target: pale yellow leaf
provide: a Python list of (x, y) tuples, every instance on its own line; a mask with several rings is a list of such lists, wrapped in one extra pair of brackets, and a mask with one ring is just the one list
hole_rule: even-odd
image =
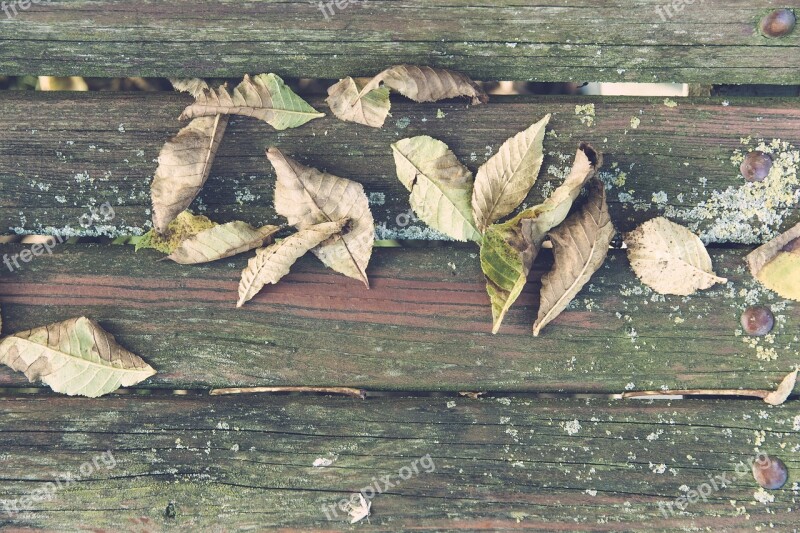
[(521, 204), (536, 181), (543, 161), (543, 142), (546, 126), (552, 116), (548, 114), (538, 122), (507, 140), (492, 157), (481, 166), (476, 175), (471, 204), (475, 223), (482, 233), (488, 225), (509, 214)]
[(359, 99), (359, 92), (367, 82), (362, 79), (355, 79), (348, 77), (328, 88), (328, 96), (326, 100), (335, 116), (342, 120), (366, 125), (372, 127), (379, 128), (383, 125), (390, 110), (389, 88), (385, 87), (378, 88), (367, 93)]
[(400, 140), (392, 146), (398, 179), (410, 192), (410, 204), (417, 216), (429, 226), (460, 242), (469, 240), (480, 242), (481, 236), (474, 223), (470, 201), (473, 187), (472, 173), (458, 161), (456, 157), (443, 142), (428, 136), (419, 136)]
[(800, 223), (792, 228), (750, 253), (747, 258), (751, 273), (766, 287), (776, 292), (784, 298), (800, 301)]
[(256, 251), (256, 256), (249, 260), (248, 265), (242, 272), (238, 291), (239, 297), (237, 308), (242, 306), (260, 292), (266, 284), (274, 284), (289, 273), (291, 266), (308, 251), (340, 232), (347, 221), (342, 220), (334, 222), (326, 222), (310, 226), (274, 244)]
[(121, 387), (132, 386), (155, 374), (155, 370), (136, 355), (122, 348), (109, 333), (104, 330), (94, 321), (85, 317), (80, 317), (14, 334), (0, 341), (0, 362), (24, 374), (32, 382), (40, 380), (59, 393), (97, 397), (111, 392)]
[(561, 313), (602, 265), (608, 253), (609, 245), (615, 233), (608, 210), (603, 182), (595, 178), (589, 184), (589, 196), (587, 202), (576, 212), (549, 234), (553, 247), (555, 261), (553, 267), (542, 279), (538, 317), (534, 325), (533, 333), (536, 337), (543, 328)]
[(782, 381), (776, 391), (771, 392), (764, 397), (765, 402), (771, 405), (782, 405), (792, 393), (797, 381), (798, 374), (798, 370), (795, 370), (787, 375)]
[(269, 242), (275, 234), (280, 230), (279, 226), (267, 225), (257, 229), (244, 222), (234, 221), (229, 223), (215, 226), (200, 232), (183, 240), (173, 253), (166, 258), (181, 264), (197, 264), (209, 262), (233, 256), (263, 246)]
[(210, 89), (206, 82), (204, 80), (197, 78), (189, 78), (185, 79), (170, 79), (171, 84), (173, 85), (174, 89), (180, 92), (185, 92), (196, 98), (204, 93), (203, 92)]
[(698, 290), (707, 289), (717, 283), (726, 283), (727, 279), (714, 275), (711, 259), (699, 237), (686, 228), (670, 221), (663, 217), (659, 217), (646, 222), (625, 236), (625, 242), (628, 247), (628, 257), (635, 273), (642, 282), (660, 294), (687, 295), (693, 294)]
[(163, 146), (158, 159), (159, 164), (151, 187), (153, 210), (152, 218), (154, 227), (158, 232), (163, 233), (169, 223), (189, 206), (202, 188), (208, 178), (215, 155), (220, 144), (228, 122), (228, 117), (220, 115), (194, 119), (173, 138)]
[(330, 239), (311, 250), (326, 266), (349, 277), (360, 280), (369, 288), (366, 270), (370, 260), (375, 237), (374, 221), (363, 186), (359, 183), (305, 166), (286, 156), (276, 148), (270, 148), (266, 154), (276, 171), (275, 210), (300, 230), (315, 224), (346, 219), (350, 220), (346, 233), (340, 237)]
[(278, 130), (297, 127), (317, 118), (323, 117), (324, 113), (319, 113), (295, 93), (276, 74), (262, 74), (251, 78), (247, 74), (231, 95), (226, 86), (222, 86), (216, 90), (205, 90), (196, 98), (196, 102), (185, 109), (180, 118), (185, 119), (222, 114), (227, 115), (232, 114), (249, 116), (266, 122)]
[(522, 292), (532, 265), (548, 232), (563, 222), (583, 186), (596, 172), (602, 163), (602, 155), (586, 143), (580, 144), (570, 173), (560, 187), (542, 204), (525, 210), (505, 223), (491, 225), (486, 229), (480, 251), (481, 265), (486, 279), (493, 315), (493, 333), (497, 333), (508, 310)]
[(356, 97), (351, 102), (354, 106), (356, 98), (362, 98), (370, 92), (383, 86), (390, 88), (417, 102), (430, 102), (463, 96), (471, 98), (473, 104), (486, 103), (488, 98), (484, 91), (467, 76), (455, 71), (425, 66), (407, 65), (398, 65), (389, 68), (378, 74), (364, 86)]

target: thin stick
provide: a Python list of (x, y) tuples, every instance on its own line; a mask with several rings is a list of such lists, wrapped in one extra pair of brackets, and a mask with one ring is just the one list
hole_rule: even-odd
[(311, 393), (334, 394), (349, 396), (362, 399), (366, 398), (367, 392), (362, 389), (343, 387), (253, 387), (251, 388), (228, 388), (212, 389), (209, 395), (227, 395), (242, 394), (265, 393)]
[(684, 390), (650, 391), (640, 391), (626, 392), (622, 394), (622, 399), (635, 398), (639, 398), (653, 396), (672, 395), (695, 396), (731, 396), (754, 397), (764, 400), (770, 393), (771, 391), (747, 389), (723, 389), (719, 390), (709, 389), (688, 389)]

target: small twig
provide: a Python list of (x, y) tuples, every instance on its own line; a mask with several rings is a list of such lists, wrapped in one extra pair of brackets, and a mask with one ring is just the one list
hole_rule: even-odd
[(764, 400), (770, 393), (770, 391), (749, 389), (684, 389), (686, 390), (631, 391), (622, 393), (622, 399), (647, 397), (652, 396), (674, 395), (693, 396), (732, 396), (755, 397)]
[(362, 399), (366, 399), (367, 394), (366, 390), (346, 387), (308, 387), (303, 386), (299, 387), (263, 387), (241, 388), (228, 388), (212, 389), (209, 395), (227, 395), (242, 394), (265, 393), (310, 393), (333, 394), (349, 396)]

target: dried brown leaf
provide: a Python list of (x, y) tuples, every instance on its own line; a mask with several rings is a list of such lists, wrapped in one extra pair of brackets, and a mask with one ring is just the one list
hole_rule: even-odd
[[(473, 105), (488, 102), (488, 97), (484, 91), (466, 75), (452, 70), (404, 64), (391, 67), (378, 74), (362, 88), (356, 98), (362, 98), (370, 92), (382, 86), (388, 87), (417, 102), (429, 102), (458, 97), (471, 97)], [(351, 102), (355, 106), (355, 97)]]
[(183, 240), (174, 252), (166, 258), (181, 264), (197, 264), (209, 262), (233, 256), (265, 245), (271, 242), (273, 236), (280, 230), (279, 226), (267, 225), (257, 229), (244, 222), (238, 221), (212, 227)]
[(541, 330), (561, 313), (602, 265), (608, 253), (608, 249), (615, 232), (609, 214), (603, 182), (595, 178), (589, 183), (589, 196), (587, 202), (576, 212), (549, 234), (553, 245), (555, 262), (552, 268), (542, 279), (538, 317), (534, 325), (533, 333), (536, 337)]
[(674, 223), (663, 217), (658, 217), (643, 224), (625, 236), (625, 241), (628, 246), (628, 257), (635, 273), (642, 282), (660, 294), (689, 295), (694, 293), (698, 290), (707, 289), (717, 283), (726, 283), (727, 279), (714, 275), (711, 259), (699, 237), (684, 227)]
[(332, 236), (340, 232), (347, 220), (334, 221), (309, 226), (275, 244), (257, 250), (255, 257), (249, 260), (248, 265), (242, 272), (238, 291), (240, 296), (236, 307), (241, 307), (246, 302), (253, 298), (267, 284), (275, 284), (289, 272), (292, 265), (307, 252)]
[(159, 164), (151, 188), (153, 208), (153, 225), (157, 232), (163, 233), (176, 216), (187, 209), (202, 188), (208, 177), (218, 148), (220, 144), (228, 122), (228, 117), (219, 115), (194, 119), (173, 138), (163, 146), (158, 159)]
[(795, 387), (798, 375), (798, 370), (795, 370), (787, 375), (782, 381), (779, 386), (775, 391), (771, 392), (764, 397), (765, 402), (771, 405), (781, 405), (786, 401), (793, 391)]
[(375, 234), (374, 221), (363, 186), (359, 183), (305, 166), (286, 156), (274, 146), (266, 154), (276, 171), (275, 210), (300, 230), (316, 224), (344, 219), (350, 220), (346, 233), (340, 237), (330, 239), (311, 250), (326, 266), (349, 277), (360, 280), (369, 288), (366, 270), (371, 257)]

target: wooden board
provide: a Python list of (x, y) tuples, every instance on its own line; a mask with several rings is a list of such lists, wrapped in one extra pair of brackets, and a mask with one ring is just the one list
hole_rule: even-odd
[[(749, 402), (681, 401), (635, 401), (432, 398), (380, 398), (366, 401), (334, 398), (258, 397), (235, 398), (128, 397), (99, 399), (38, 398), (4, 399), (0, 405), (0, 429), (3, 435), (0, 500), (16, 501), (20, 513), (0, 515), (0, 527), (58, 530), (193, 531), (256, 530), (279, 527), (295, 530), (341, 530), (349, 524), (343, 512), (330, 510), (342, 499), (373, 485), (372, 516), (357, 526), (360, 531), (467, 531), (524, 529), (542, 531), (581, 531), (790, 530), (796, 526), (800, 439), (797, 406), (770, 408)], [(790, 478), (783, 490), (761, 493), (747, 465), (757, 451), (775, 455), (787, 465)], [(696, 499), (685, 507), (681, 512), (675, 500), (684, 495)], [(38, 488), (45, 497), (40, 501), (21, 501)], [(332, 461), (328, 467), (313, 467), (322, 460)], [(728, 479), (726, 488), (709, 483)], [(705, 501), (691, 491), (703, 490)]]
[[(473, 172), (510, 137), (548, 113), (553, 113), (551, 131), (544, 143), (548, 153), (540, 179), (526, 203), (533, 206), (560, 183), (580, 141), (589, 141), (606, 154), (603, 177), (609, 185), (609, 203), (617, 229), (626, 231), (660, 213), (708, 234), (710, 240), (754, 241), (749, 232), (714, 230), (744, 209), (737, 199), (743, 180), (731, 159), (735, 151), (754, 147), (759, 139), (779, 139), (800, 148), (800, 101), (796, 99), (679, 99), (672, 101), (661, 98), (498, 97), (486, 105), (467, 107), (464, 102), (419, 105), (398, 99), (385, 128), (378, 130), (337, 120), (320, 98), (310, 102), (330, 115), (297, 129), (278, 133), (265, 123), (249, 119), (233, 118), (207, 183), (194, 208), (220, 222), (242, 219), (252, 223), (279, 222), (272, 207), (274, 172), (264, 156), (265, 147), (275, 145), (304, 162), (363, 183), (372, 201), (379, 237), (411, 239), (427, 236), (424, 224), (409, 219), (408, 193), (397, 180), (390, 145), (403, 137), (425, 134), (444, 140)], [(150, 222), (150, 185), (161, 145), (181, 128), (176, 118), (192, 98), (175, 94), (65, 93), (17, 93), (4, 95), (5, 128), (0, 129), (0, 228), (14, 233), (129, 234), (144, 231)], [(117, 217), (105, 227), (82, 229), (77, 219), (104, 201), (112, 205)], [(794, 206), (767, 224), (774, 230), (795, 223), (799, 214)], [(709, 214), (697, 206), (721, 200), (722, 210)], [(594, 117), (588, 115), (575, 106), (594, 105)], [(770, 218), (776, 210), (762, 206), (755, 210)], [(754, 219), (752, 227), (762, 229), (766, 223)]]
[[(746, 250), (712, 250), (716, 272), (729, 278), (731, 283), (687, 298), (657, 296), (637, 282), (622, 251), (614, 252), (570, 307), (536, 339), (530, 333), (540, 290), (537, 281), (549, 264), (549, 251), (542, 254), (525, 293), (509, 313), (499, 334), (491, 335), (491, 314), (475, 245), (465, 245), (376, 250), (368, 270), (372, 289), (327, 270), (313, 257), (304, 258), (281, 284), (268, 287), (242, 309), (235, 309), (237, 282), (248, 255), (195, 268), (155, 260), (162, 255), (152, 251), (134, 252), (131, 246), (65, 245), (0, 276), (4, 332), (10, 333), (86, 314), (100, 321), (124, 346), (145, 358), (160, 372), (139, 388), (194, 388), (291, 385), (350, 386), (374, 390), (462, 391), (479, 390), (620, 393), (624, 391), (696, 388), (773, 388), (797, 363), (799, 306), (760, 288), (743, 266)], [(778, 318), (774, 338), (751, 340), (741, 336), (739, 318), (744, 306), (755, 303), (771, 304)], [(6, 369), (0, 369), (0, 383), (21, 386), (26, 380)], [(0, 247), (9, 257), (23, 248), (19, 245)]]
[(395, 63), (406, 62), (459, 69), (480, 80), (684, 82), (797, 84), (800, 78), (800, 31), (780, 39), (766, 39), (755, 30), (762, 16), (791, 2), (738, 0), (679, 3), (680, 11), (670, 10), (672, 3), (662, 0), (599, 2), (592, 0), (527, 3), (508, 0), (484, 0), (473, 2), (371, 0), (367, 2), (336, 2), (348, 7), (323, 13), (318, 3), (302, 0), (238, 2), (234, 0), (185, 2), (180, 0), (126, 2), (77, 0), (33, 5), (0, 24), (0, 71), (9, 75), (150, 76), (179, 77), (241, 76), (243, 72), (273, 71), (287, 77), (333, 78), (372, 75)]

